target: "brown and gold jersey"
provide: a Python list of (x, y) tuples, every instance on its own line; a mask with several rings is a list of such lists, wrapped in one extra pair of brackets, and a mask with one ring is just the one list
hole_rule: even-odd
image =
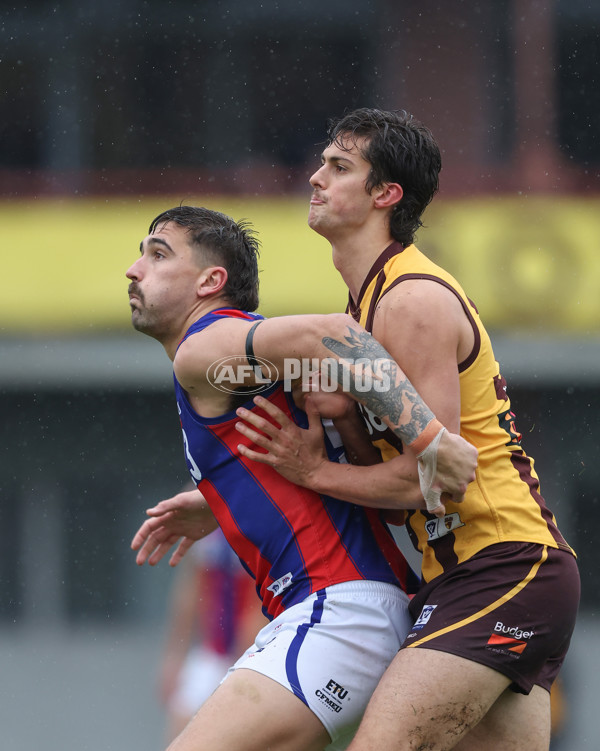
[[(478, 449), (479, 456), (475, 482), (470, 483), (463, 504), (446, 503), (446, 517), (439, 519), (423, 511), (408, 512), (407, 526), (414, 545), (423, 553), (423, 578), (428, 581), (469, 558), (491, 544), (512, 541), (539, 543), (570, 551), (541, 495), (533, 460), (523, 450), (503, 377), (496, 362), (489, 337), (473, 304), (453, 277), (426, 257), (413, 244), (405, 248), (394, 242), (380, 257), (365, 280), (356, 304), (351, 300), (347, 311), (370, 332), (378, 301), (395, 286), (409, 279), (428, 279), (442, 284), (457, 296), (471, 324), (475, 337), (474, 349), (466, 360), (458, 364), (461, 400), (461, 435)], [(368, 415), (367, 426), (385, 461), (403, 450), (396, 438), (381, 422)]]

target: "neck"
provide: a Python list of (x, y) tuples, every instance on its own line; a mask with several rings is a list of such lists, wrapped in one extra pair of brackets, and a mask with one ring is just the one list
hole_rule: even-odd
[(356, 302), (363, 283), (368, 273), (379, 256), (394, 241), (388, 232), (376, 234), (371, 234), (366, 237), (359, 234), (340, 242), (335, 240), (331, 241), (332, 249), (332, 257), (334, 265), (344, 280), (349, 290), (352, 299)]
[(217, 299), (210, 297), (208, 298), (201, 298), (181, 321), (176, 323), (171, 331), (167, 331), (162, 335), (156, 335), (154, 336), (162, 345), (171, 361), (173, 361), (179, 344), (192, 324), (207, 314), (214, 310), (225, 307), (232, 306), (229, 302), (221, 297)]

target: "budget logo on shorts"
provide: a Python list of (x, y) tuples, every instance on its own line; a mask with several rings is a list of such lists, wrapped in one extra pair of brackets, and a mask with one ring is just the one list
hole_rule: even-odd
[[(279, 372), (275, 365), (266, 359), (259, 357), (254, 358), (259, 364), (250, 365), (245, 356), (227, 356), (212, 363), (207, 370), (207, 378), (213, 387), (223, 392), (234, 393), (244, 386), (244, 393), (255, 394), (268, 389), (279, 379)], [(253, 383), (247, 380), (252, 377)]]
[(425, 605), (422, 610), (418, 618), (413, 625), (412, 630), (416, 630), (421, 629), (427, 624), (437, 605)]
[(492, 634), (489, 639), (486, 645), (486, 649), (497, 653), (506, 654), (518, 659), (527, 645), (527, 642), (512, 638), (500, 636), (496, 634)]
[(534, 636), (534, 631), (530, 630), (525, 631), (518, 626), (514, 627), (506, 626), (500, 621), (498, 621), (486, 645), (486, 649), (497, 653), (510, 655), (516, 659), (522, 654), (527, 645), (529, 639)]

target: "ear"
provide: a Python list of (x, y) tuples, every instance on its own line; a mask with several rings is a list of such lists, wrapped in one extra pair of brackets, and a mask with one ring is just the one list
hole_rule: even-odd
[(228, 274), (225, 268), (221, 267), (208, 267), (203, 270), (198, 279), (197, 293), (199, 297), (207, 297), (220, 293), (228, 280)]
[(399, 203), (403, 196), (403, 189), (398, 183), (384, 183), (378, 190), (375, 196), (374, 204), (376, 208), (389, 208)]

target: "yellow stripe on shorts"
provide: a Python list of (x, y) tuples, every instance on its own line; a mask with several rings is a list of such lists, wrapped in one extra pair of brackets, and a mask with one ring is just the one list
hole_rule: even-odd
[(544, 563), (548, 556), (548, 548), (544, 544), (541, 558), (532, 567), (525, 578), (503, 596), (484, 608), (464, 619), (407, 645), (406, 648), (413, 648), (423, 644), (437, 637), (462, 627), (488, 614), (518, 594), (535, 576), (540, 566)]

